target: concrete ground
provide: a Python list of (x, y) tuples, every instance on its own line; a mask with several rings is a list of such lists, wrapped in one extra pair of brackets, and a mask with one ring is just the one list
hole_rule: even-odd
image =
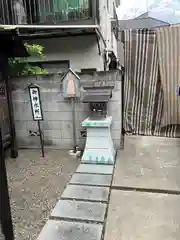
[(120, 158), (117, 162), (113, 184), (113, 186), (118, 187), (129, 187), (153, 189), (160, 189), (169, 190), (180, 191), (180, 139), (174, 139), (158, 137), (144, 136), (127, 136), (125, 139), (125, 144), (124, 151), (120, 151)]
[[(105, 233), (103, 240), (179, 240), (180, 232), (180, 178), (179, 174), (180, 166), (180, 139), (172, 139), (152, 137), (129, 136), (125, 138), (125, 146), (124, 150), (118, 153), (113, 182), (111, 187), (110, 202), (107, 193), (103, 192), (109, 189), (106, 180), (104, 183), (104, 177), (112, 176), (113, 169), (112, 166), (92, 166), (81, 164), (77, 170), (78, 160), (70, 158), (66, 152), (54, 151), (48, 153), (45, 159), (40, 158), (38, 151), (22, 151), (18, 160), (7, 159), (7, 163), (8, 175), (11, 193), (13, 215), (13, 219), (15, 224), (16, 240), (35, 240), (56, 203), (58, 202), (39, 239), (73, 239), (92, 239), (101, 239), (102, 229), (107, 204), (109, 203), (107, 219), (105, 226)], [(61, 195), (66, 184), (75, 170), (75, 174), (62, 196)], [(100, 186), (102, 180), (105, 185)], [(89, 180), (92, 176), (93, 181)], [(93, 174), (96, 174), (96, 180)], [(85, 220), (90, 221), (87, 224)]]
[(11, 200), (11, 204), (13, 220), (16, 238), (16, 240), (35, 240), (42, 229), (53, 208), (63, 192), (66, 185), (79, 164), (79, 160), (76, 159), (69, 156), (67, 152), (63, 151), (52, 151), (48, 150), (44, 159), (42, 158), (39, 150), (24, 150), (19, 152), (19, 157), (16, 159), (8, 159), (6, 160)]
[(152, 137), (128, 136), (125, 139), (125, 150), (120, 152), (120, 156), (117, 160), (111, 194), (108, 214), (105, 235), (105, 240), (161, 240), (178, 240), (180, 237), (180, 181), (180, 139), (172, 139)]

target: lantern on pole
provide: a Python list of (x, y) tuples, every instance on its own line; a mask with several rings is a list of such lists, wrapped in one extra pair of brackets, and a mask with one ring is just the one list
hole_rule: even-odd
[(71, 103), (72, 107), (72, 112), (73, 130), (73, 152), (76, 153), (77, 148), (76, 131), (76, 123), (75, 108), (75, 104), (77, 99), (80, 98), (80, 77), (71, 69), (69, 69), (62, 79), (63, 85), (63, 95), (65, 99), (69, 99)]

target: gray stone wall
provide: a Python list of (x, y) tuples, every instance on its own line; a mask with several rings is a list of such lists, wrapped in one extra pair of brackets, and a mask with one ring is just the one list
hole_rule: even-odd
[[(49, 76), (29, 77), (23, 77), (11, 80), (12, 82), (12, 95), (17, 138), (18, 142), (19, 148), (37, 148), (40, 146), (39, 141), (39, 137), (35, 136), (31, 136), (30, 131), (34, 132), (38, 132), (37, 123), (33, 121), (30, 102), (27, 87), (30, 83), (35, 83), (40, 86), (42, 105), (43, 106), (44, 120), (41, 125), (44, 136), (45, 146), (54, 149), (72, 149), (73, 143), (72, 117), (71, 104), (63, 98), (62, 89), (62, 75), (47, 75)], [(80, 76), (81, 87), (84, 84), (95, 82), (113, 82), (114, 84), (113, 96), (108, 105), (108, 115), (113, 116), (112, 135), (116, 148), (120, 149), (121, 129), (121, 77), (119, 72), (113, 71), (108, 73), (102, 72), (98, 72), (90, 74), (82, 74), (76, 73)], [(81, 123), (88, 115), (88, 107), (80, 101), (76, 103), (76, 124), (78, 143), (80, 140)]]

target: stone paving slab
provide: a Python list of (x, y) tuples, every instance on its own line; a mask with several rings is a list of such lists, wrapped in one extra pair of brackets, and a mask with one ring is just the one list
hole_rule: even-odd
[(153, 137), (135, 136), (133, 137), (125, 137), (125, 146), (124, 151), (121, 151), (121, 157), (117, 159), (113, 183), (113, 186), (118, 187), (124, 187), (141, 188), (154, 189), (169, 190), (180, 191), (180, 139), (166, 139), (159, 137)]
[(103, 165), (87, 164), (80, 164), (76, 171), (78, 173), (82, 173), (97, 174), (112, 174), (113, 172), (113, 166), (107, 165)]
[(108, 186), (108, 188), (111, 184), (112, 176), (110, 175), (105, 175), (89, 174), (81, 174), (75, 173), (72, 177), (72, 178), (69, 183), (72, 184), (90, 185), (95, 186)]
[(180, 207), (180, 196), (176, 195), (158, 194), (153, 193), (133, 192), (128, 191), (112, 190), (111, 195), (110, 204), (108, 213), (106, 231), (105, 236), (105, 240), (160, 240), (179, 240), (180, 232), (180, 213), (179, 215)]
[(76, 201), (60, 200), (56, 205), (54, 209), (51, 214), (51, 217), (53, 217), (66, 219), (85, 220), (99, 222), (103, 223), (106, 209), (107, 205), (102, 203), (96, 203), (84, 202)]
[(107, 187), (96, 187), (84, 186), (72, 185), (68, 185), (65, 190), (61, 197), (62, 199), (64, 198), (82, 200), (98, 201), (107, 202), (108, 200), (109, 188)]
[(125, 142), (128, 138), (128, 142), (134, 143), (135, 140), (139, 145), (139, 142), (142, 142), (143, 139), (143, 144), (144, 146), (153, 145), (157, 145), (158, 143), (158, 146), (180, 146), (180, 138), (174, 138), (164, 137), (148, 136), (132, 135), (127, 136), (126, 134), (125, 138)]
[(44, 227), (37, 240), (101, 240), (102, 230), (102, 225), (100, 224), (87, 224), (75, 222), (67, 222), (61, 221), (49, 220)]

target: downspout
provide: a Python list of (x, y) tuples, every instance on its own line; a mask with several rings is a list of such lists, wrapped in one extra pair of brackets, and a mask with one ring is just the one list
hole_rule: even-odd
[(104, 50), (104, 57), (103, 55), (104, 59), (104, 71), (107, 71), (109, 63), (110, 63), (110, 58), (109, 60), (107, 45), (105, 39), (104, 39), (99, 27), (95, 29), (96, 33), (102, 41), (105, 49)]

